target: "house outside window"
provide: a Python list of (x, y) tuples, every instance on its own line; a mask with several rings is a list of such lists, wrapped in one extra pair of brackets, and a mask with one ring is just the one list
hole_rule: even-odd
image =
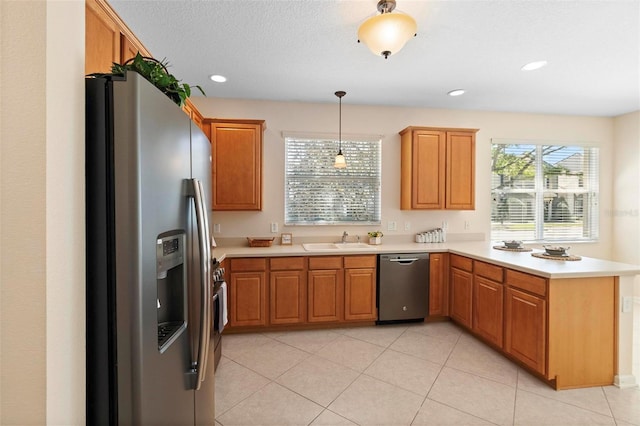
[(599, 150), (590, 146), (543, 144), (529, 142), (494, 140), (492, 142), (491, 157), (491, 239), (495, 241), (510, 240), (519, 240), (533, 242), (551, 242), (594, 241), (598, 239), (598, 212), (599, 184), (598, 180)]
[(359, 225), (381, 224), (381, 139), (377, 137), (355, 137), (342, 141), (342, 150), (348, 167), (339, 170), (333, 166), (339, 145), (338, 140), (333, 137), (326, 137), (285, 134), (285, 225), (334, 225), (338, 224)]

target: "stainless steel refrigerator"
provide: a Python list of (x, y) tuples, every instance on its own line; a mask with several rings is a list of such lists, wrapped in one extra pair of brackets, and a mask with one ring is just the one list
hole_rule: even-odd
[(210, 241), (208, 226), (211, 152), (208, 139), (172, 101), (137, 73), (131, 71), (124, 77), (86, 78), (86, 232), (87, 268), (86, 276), (87, 324), (87, 424), (166, 425), (214, 424), (214, 399), (213, 352), (211, 338), (213, 318)]

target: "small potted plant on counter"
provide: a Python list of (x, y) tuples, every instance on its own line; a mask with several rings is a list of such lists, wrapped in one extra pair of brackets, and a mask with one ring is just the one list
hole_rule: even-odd
[(381, 238), (383, 237), (383, 233), (380, 231), (369, 231), (368, 234), (369, 240), (369, 244), (373, 245), (377, 245), (381, 244)]

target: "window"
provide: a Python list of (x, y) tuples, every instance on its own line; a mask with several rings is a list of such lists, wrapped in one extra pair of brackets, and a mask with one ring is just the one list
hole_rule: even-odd
[(492, 199), (491, 222), (491, 240), (556, 241), (592, 241), (598, 239), (598, 159), (599, 153), (598, 148), (583, 146), (570, 146), (546, 144), (504, 142), (492, 140), (491, 175), (491, 193)]
[(338, 148), (338, 141), (333, 138), (311, 137), (302, 137), (285, 134), (285, 225), (380, 224), (381, 218), (380, 208), (381, 202), (381, 139), (361, 137), (342, 141), (342, 150), (347, 162), (347, 169), (337, 169), (333, 167)]

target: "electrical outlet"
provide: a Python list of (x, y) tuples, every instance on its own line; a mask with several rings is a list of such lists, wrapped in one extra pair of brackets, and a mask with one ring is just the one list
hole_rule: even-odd
[(213, 232), (216, 233), (220, 233), (221, 231), (221, 225), (219, 223), (215, 223), (217, 224), (214, 224), (213, 228)]
[(442, 229), (446, 229), (445, 230), (448, 228), (448, 224), (446, 220), (443, 220), (442, 223)]
[(406, 231), (410, 231), (411, 229), (411, 223), (409, 222), (405, 222), (404, 225), (404, 230)]
[(626, 296), (624, 296), (623, 299), (622, 309), (622, 313), (628, 313), (632, 311), (632, 297)]
[(397, 229), (397, 223), (394, 221), (389, 221), (388, 224), (387, 230), (390, 231), (396, 231)]
[(464, 223), (464, 229), (467, 230), (470, 228), (470, 222), (467, 220), (465, 220)]
[(277, 233), (278, 231), (278, 223), (274, 222), (270, 224), (270, 232), (273, 233)]

